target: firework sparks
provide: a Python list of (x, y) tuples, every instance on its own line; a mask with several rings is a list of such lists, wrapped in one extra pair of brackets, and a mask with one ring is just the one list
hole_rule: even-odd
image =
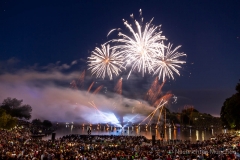
[(97, 77), (101, 77), (104, 79), (107, 73), (111, 81), (113, 74), (118, 75), (122, 68), (124, 68), (123, 65), (123, 57), (121, 53), (112, 48), (111, 49), (109, 44), (105, 45), (102, 45), (102, 47), (101, 49), (97, 47), (96, 48), (92, 53), (92, 54), (89, 58), (89, 65), (88, 63), (89, 69), (90, 69), (92, 74), (96, 74)]
[(78, 80), (78, 82), (81, 88), (82, 87), (83, 87), (85, 75), (85, 69), (81, 74)]
[(77, 84), (75, 80), (74, 80), (70, 83), (70, 87), (73, 89), (78, 89)]
[[(152, 72), (153, 71), (152, 64), (154, 60), (153, 58), (158, 54), (159, 48), (162, 44), (161, 42), (166, 38), (160, 34), (162, 34), (162, 31), (160, 30), (160, 26), (155, 26), (151, 24), (153, 20), (153, 18), (151, 21), (142, 26), (142, 22), (140, 23), (136, 20), (135, 19), (136, 32), (133, 28), (131, 24), (130, 24), (125, 20), (123, 20), (125, 25), (131, 33), (132, 34), (132, 38), (129, 36), (123, 33), (119, 32), (119, 36), (122, 38), (110, 40), (112, 41), (110, 42), (117, 42), (121, 44), (112, 47), (120, 50), (120, 53), (124, 55), (126, 62), (126, 66), (130, 64), (132, 65), (128, 77), (128, 79), (132, 71), (136, 69), (138, 72), (142, 72), (142, 76), (144, 77), (144, 75), (148, 70), (148, 72)], [(140, 14), (141, 16), (142, 12), (140, 9)], [(133, 14), (131, 16), (133, 19)]]
[(103, 87), (102, 85), (97, 88), (95, 90), (93, 93), (93, 94), (97, 94)]
[(169, 93), (167, 93), (167, 94), (161, 97), (157, 100), (156, 101), (153, 105), (153, 106), (157, 106), (155, 107), (159, 106), (159, 105), (162, 101), (167, 102), (168, 102), (169, 99), (172, 98), (173, 94)]
[(177, 102), (177, 96), (173, 95), (173, 102), (171, 103), (176, 104)]
[(114, 90), (116, 93), (121, 95), (122, 93), (122, 78), (120, 78), (115, 87)]
[(173, 77), (174, 72), (178, 74), (180, 77), (180, 74), (177, 68), (181, 68), (180, 64), (182, 64), (186, 63), (185, 61), (181, 60), (178, 59), (181, 57), (186, 56), (186, 54), (177, 52), (177, 50), (182, 46), (177, 46), (176, 48), (172, 50), (172, 44), (169, 43), (168, 46), (161, 48), (157, 57), (156, 56), (153, 64), (154, 74), (158, 74), (159, 79), (161, 79), (164, 81), (166, 77), (174, 79), (174, 75)]
[(160, 95), (161, 97), (162, 90), (163, 85), (164, 87), (165, 81), (161, 84), (158, 83), (159, 79), (158, 81), (158, 77), (156, 77), (147, 93), (145, 97), (146, 100), (150, 101), (151, 105), (152, 104), (159, 98)]
[(151, 116), (151, 117), (148, 123), (149, 124), (152, 118), (155, 114), (157, 110), (164, 106), (164, 105), (168, 103), (169, 102), (164, 100), (166, 99), (161, 99), (161, 100), (158, 105), (156, 109), (151, 112), (140, 124), (139, 122), (139, 126), (141, 124)]
[[(177, 52), (177, 49), (181, 47), (179, 46), (172, 50), (171, 51), (172, 45), (165, 46), (163, 42), (167, 39), (162, 34), (161, 27), (160, 25), (156, 26), (152, 24), (153, 18), (147, 23), (143, 23), (142, 10), (139, 10), (140, 16), (140, 21), (134, 20), (134, 26), (124, 19), (123, 18), (123, 23), (130, 32), (130, 35), (123, 33), (120, 28), (116, 28), (109, 31), (107, 38), (113, 31), (118, 31), (119, 38), (113, 39), (102, 45), (102, 48), (97, 48), (93, 51), (91, 56), (89, 58), (89, 69), (91, 70), (92, 74), (96, 74), (97, 77), (101, 77), (104, 79), (107, 74), (111, 81), (113, 74), (118, 75), (122, 68), (130, 67), (130, 70), (128, 74), (127, 79), (128, 79), (132, 72), (136, 71), (142, 74), (143, 78), (145, 73), (149, 73), (158, 74), (158, 78), (164, 81), (167, 77), (174, 80), (174, 73), (180, 74), (177, 68), (181, 68), (180, 64), (186, 63), (185, 61), (179, 60), (179, 58), (187, 55), (182, 53)], [(129, 16), (134, 19), (134, 15), (132, 14)], [(110, 43), (115, 44), (110, 48)]]
[(89, 93), (91, 89), (95, 82), (92, 82), (88, 89), (88, 93)]
[(117, 31), (122, 30), (120, 28), (117, 28), (110, 30), (108, 34), (107, 33), (107, 37), (113, 32), (117, 30)]

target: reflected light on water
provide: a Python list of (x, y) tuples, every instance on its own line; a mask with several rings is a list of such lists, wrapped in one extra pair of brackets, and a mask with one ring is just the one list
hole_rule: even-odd
[(171, 128), (169, 128), (169, 139), (172, 139), (171, 134)]
[(167, 140), (168, 139), (167, 134), (167, 129), (165, 127), (164, 131), (165, 129), (164, 135), (165, 135), (164, 139)]
[(151, 139), (153, 134), (158, 139), (162, 139), (161, 137), (161, 133), (165, 133), (163, 139), (165, 140), (172, 139), (193, 140), (191, 141), (202, 140), (206, 140), (211, 138), (213, 134), (218, 133), (226, 132), (226, 130), (218, 129), (214, 128), (208, 129), (204, 129), (198, 128), (200, 129), (190, 128), (182, 128), (178, 127), (174, 128), (168, 127), (167, 128), (161, 127), (155, 128), (155, 126), (146, 126), (145, 124), (141, 126), (137, 125), (132, 126), (127, 126), (123, 128), (114, 125), (108, 124), (101, 124), (91, 125), (78, 124), (80, 125), (72, 124), (67, 124), (66, 126), (65, 122), (63, 125), (58, 124), (58, 128), (55, 132), (56, 134), (56, 138), (58, 138), (65, 135), (74, 134), (87, 135), (88, 128), (91, 128), (92, 132), (90, 133), (93, 135), (109, 135), (140, 136), (138, 135), (144, 136), (148, 139)]
[(191, 127), (189, 133), (190, 133), (189, 140), (192, 140), (192, 132)]
[(179, 127), (177, 130), (177, 139), (181, 139), (181, 129)]
[(202, 131), (202, 141), (204, 141), (204, 131)]
[(173, 134), (175, 141), (177, 139), (176, 128), (174, 128), (174, 132)]
[(200, 131), (196, 130), (196, 141), (200, 140), (199, 139), (199, 132)]
[(160, 132), (159, 134), (158, 129), (156, 129), (155, 132), (156, 139), (160, 139)]

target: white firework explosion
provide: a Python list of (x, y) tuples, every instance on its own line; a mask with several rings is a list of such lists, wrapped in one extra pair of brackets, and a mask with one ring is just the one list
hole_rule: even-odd
[(182, 46), (177, 46), (176, 48), (172, 50), (172, 44), (169, 43), (168, 46), (159, 48), (159, 52), (158, 56), (154, 58), (153, 64), (154, 74), (158, 74), (159, 79), (161, 79), (164, 81), (166, 77), (171, 78), (169, 79), (174, 79), (174, 72), (180, 76), (180, 73), (177, 68), (181, 68), (180, 64), (182, 64), (186, 63), (185, 61), (181, 60), (178, 59), (181, 57), (185, 56), (187, 55), (183, 53), (179, 53), (177, 50)]
[(110, 48), (110, 46), (109, 44), (105, 45), (106, 44), (100, 46), (103, 48), (99, 49), (101, 48), (96, 47), (94, 51), (92, 51), (92, 54), (89, 58), (88, 56), (89, 61), (88, 59), (89, 65), (88, 63), (89, 68), (87, 69), (90, 69), (92, 74), (96, 74), (96, 77), (101, 77), (104, 79), (107, 74), (111, 80), (113, 76), (113, 74), (118, 75), (122, 68), (124, 68), (123, 65), (123, 59), (124, 59), (122, 54), (114, 49), (115, 48)]
[[(176, 51), (182, 46), (178, 46), (172, 50), (172, 44), (164, 45), (163, 41), (166, 40), (165, 36), (162, 36), (162, 32), (160, 29), (160, 25), (156, 26), (152, 24), (153, 18), (151, 21), (144, 24), (143, 22), (143, 18), (141, 18), (141, 21), (134, 20), (134, 27), (125, 20), (123, 20), (125, 25), (130, 32), (129, 36), (121, 32), (119, 32), (119, 38), (113, 39), (102, 45), (102, 49), (96, 48), (92, 53), (91, 57), (89, 57), (89, 69), (91, 69), (92, 74), (96, 74), (98, 78), (99, 77), (105, 78), (106, 74), (112, 79), (113, 74), (118, 75), (122, 68), (131, 67), (127, 79), (131, 75), (132, 71), (141, 72), (143, 77), (146, 72), (151, 73), (154, 75), (158, 75), (158, 78), (163, 80), (163, 81), (167, 78), (174, 79), (174, 73), (180, 75), (180, 72), (177, 70), (182, 67), (180, 65), (186, 62), (178, 59), (187, 55)], [(120, 27), (110, 30), (107, 36), (108, 36), (114, 31), (121, 31)], [(115, 44), (110, 48), (109, 43)], [(133, 13), (129, 17), (134, 18)], [(140, 16), (142, 15), (142, 11), (140, 9)]]
[[(128, 21), (123, 20), (125, 25), (131, 33), (131, 37), (127, 35), (120, 32), (118, 33), (121, 38), (112, 40), (109, 42), (117, 42), (117, 45), (113, 46), (113, 48), (118, 49), (120, 53), (124, 55), (125, 59), (125, 64), (126, 66), (131, 65), (131, 69), (128, 76), (129, 77), (132, 71), (136, 69), (138, 72), (142, 72), (142, 77), (148, 70), (149, 74), (152, 70), (153, 72), (152, 64), (154, 59), (153, 58), (157, 56), (159, 50), (158, 47), (163, 44), (160, 42), (166, 38), (160, 34), (162, 34), (162, 31), (160, 30), (160, 26), (155, 26), (151, 24), (153, 19), (151, 21), (147, 23), (143, 26), (136, 20), (135, 21), (136, 31), (133, 29), (132, 25), (127, 22)], [(133, 14), (131, 16), (133, 19)], [(141, 14), (141, 9), (140, 12)]]

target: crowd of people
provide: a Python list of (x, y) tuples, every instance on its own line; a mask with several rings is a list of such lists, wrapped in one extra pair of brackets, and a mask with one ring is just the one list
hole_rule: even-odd
[(106, 136), (102, 135), (100, 136), (78, 135), (69, 135), (53, 140), (45, 140), (32, 138), (28, 128), (21, 128), (15, 128), (11, 130), (6, 130), (0, 129), (0, 159), (39, 160), (88, 160), (96, 160), (141, 159), (152, 160), (156, 159), (169, 160), (200, 159), (198, 160), (209, 159), (217, 159), (221, 160), (234, 159), (238, 159), (238, 154), (240, 147), (238, 139), (233, 139), (232, 134), (220, 134), (215, 137), (215, 139), (194, 142), (186, 141), (175, 141), (171, 143), (162, 143), (158, 141), (154, 144), (149, 140), (142, 136)]

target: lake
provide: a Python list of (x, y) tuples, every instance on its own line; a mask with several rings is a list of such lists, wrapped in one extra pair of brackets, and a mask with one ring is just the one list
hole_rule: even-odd
[[(161, 133), (164, 133), (164, 139), (167, 140), (174, 140), (178, 139), (183, 140), (189, 140), (193, 141), (202, 140), (207, 140), (214, 136), (216, 134), (222, 133), (227, 131), (220, 128), (208, 128), (197, 129), (190, 127), (172, 127), (160, 128), (156, 129), (155, 127), (147, 126), (143, 125), (139, 126), (133, 126), (121, 128), (120, 127), (108, 126), (106, 124), (89, 126), (89, 125), (82, 126), (84, 125), (82, 125), (70, 124), (64, 125), (58, 125), (56, 132), (55, 130), (56, 135), (56, 139), (65, 135), (74, 134), (86, 135), (89, 133), (87, 132), (89, 127), (91, 128), (91, 135), (113, 135), (134, 136), (144, 136), (148, 139), (152, 139), (152, 135), (155, 135), (157, 141), (161, 138)], [(51, 139), (51, 135), (47, 136), (42, 139)]]

